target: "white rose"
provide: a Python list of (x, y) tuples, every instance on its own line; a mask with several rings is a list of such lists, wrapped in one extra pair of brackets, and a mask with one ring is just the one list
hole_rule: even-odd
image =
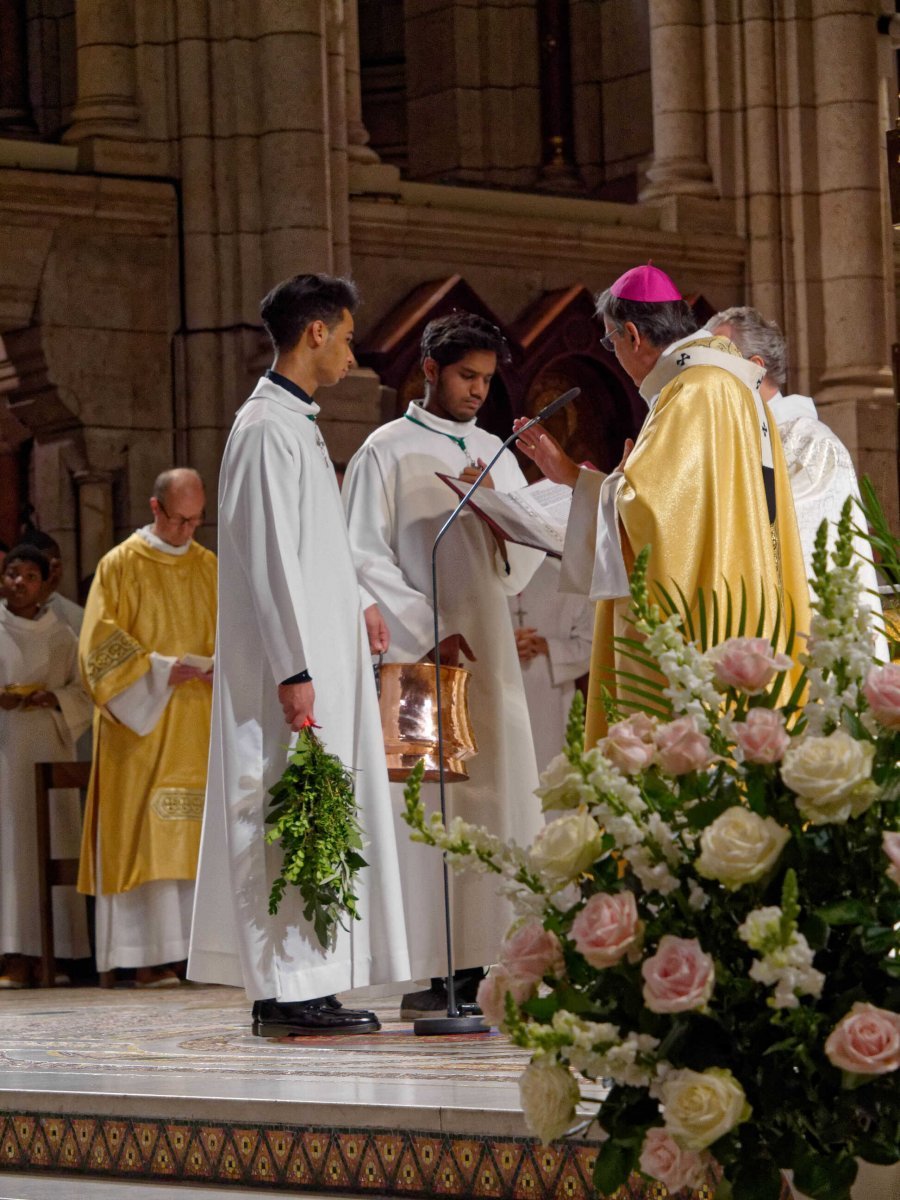
[(542, 876), (552, 883), (565, 884), (577, 878), (593, 864), (601, 854), (602, 831), (596, 821), (591, 817), (586, 808), (581, 808), (576, 812), (559, 818), (546, 824), (538, 834), (529, 852), (532, 867)]
[(539, 1058), (532, 1062), (519, 1079), (519, 1088), (522, 1107), (528, 1127), (544, 1146), (564, 1135), (573, 1123), (580, 1094), (577, 1082), (568, 1069), (544, 1058)]
[(716, 818), (703, 832), (700, 839), (701, 853), (696, 863), (696, 872), (703, 877), (716, 880), (730, 890), (736, 890), (745, 884), (757, 881), (775, 865), (791, 834), (770, 817), (765, 818), (741, 806), (733, 806)]
[(844, 823), (852, 816), (859, 816), (871, 806), (879, 793), (871, 778), (875, 748), (872, 743), (855, 739), (844, 730), (838, 729), (826, 737), (809, 736), (792, 744), (785, 753), (781, 768), (782, 779), (797, 795), (797, 808), (803, 818), (813, 824)]
[(593, 797), (593, 792), (580, 773), (574, 769), (565, 754), (561, 754), (552, 759), (540, 776), (540, 785), (535, 791), (535, 795), (541, 799), (543, 810), (575, 808)]
[(678, 1144), (689, 1150), (704, 1150), (752, 1114), (740, 1084), (730, 1071), (718, 1068), (711, 1068), (701, 1073), (686, 1069), (670, 1071), (660, 1086), (661, 1103), (666, 1129)]

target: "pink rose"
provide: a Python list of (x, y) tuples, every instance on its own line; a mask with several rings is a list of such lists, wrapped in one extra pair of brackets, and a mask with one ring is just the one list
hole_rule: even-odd
[(489, 1024), (501, 1027), (505, 1020), (505, 998), (507, 993), (511, 993), (515, 1002), (521, 1004), (530, 999), (536, 989), (536, 984), (514, 978), (503, 965), (492, 967), (489, 973), (479, 984), (476, 997), (477, 1003)]
[(657, 1013), (681, 1012), (705, 1007), (712, 993), (715, 980), (714, 960), (704, 952), (696, 939), (685, 939), (666, 934), (661, 940), (655, 954), (643, 962), (641, 970), (644, 979), (643, 994), (645, 1006)]
[(643, 931), (634, 896), (629, 890), (613, 894), (601, 893), (591, 897), (572, 923), (571, 936), (579, 953), (594, 967), (602, 968), (614, 965), (633, 947), (638, 943)]
[(685, 1188), (699, 1189), (708, 1180), (708, 1156), (679, 1146), (663, 1127), (654, 1127), (647, 1130), (639, 1161), (639, 1169), (646, 1175), (662, 1183), (670, 1193), (676, 1193)]
[(787, 655), (774, 653), (770, 642), (766, 638), (732, 637), (714, 648), (709, 655), (713, 662), (716, 680), (723, 686), (735, 688), (751, 695), (763, 692), (778, 672), (789, 670), (794, 663)]
[(864, 695), (875, 718), (888, 729), (900, 730), (900, 663), (892, 663), (881, 667), (873, 667), (869, 672), (863, 688)]
[(600, 744), (600, 748), (607, 759), (620, 770), (627, 774), (635, 773), (649, 766), (657, 755), (654, 740), (655, 722), (644, 713), (636, 713), (626, 719), (610, 726), (607, 736)]
[(900, 887), (900, 832), (885, 831), (883, 835), (882, 847), (891, 864), (887, 871), (888, 878)]
[(680, 775), (707, 766), (713, 757), (709, 741), (706, 735), (700, 732), (693, 716), (684, 716), (660, 727), (657, 732), (656, 740), (659, 756), (659, 763), (663, 770), (672, 775)]
[(897, 1070), (900, 1065), (900, 1014), (878, 1008), (868, 1003), (856, 1002), (848, 1013), (838, 1023), (825, 1043), (825, 1054), (834, 1066), (855, 1074), (884, 1074)]
[(739, 723), (734, 726), (735, 737), (746, 761), (754, 763), (772, 764), (780, 761), (791, 740), (785, 729), (785, 722), (781, 713), (771, 709), (755, 708), (748, 712), (744, 723)]
[(558, 976), (564, 972), (564, 962), (561, 946), (555, 934), (546, 930), (538, 919), (534, 918), (522, 925), (501, 947), (500, 960), (511, 976), (524, 983), (537, 984), (548, 974)]

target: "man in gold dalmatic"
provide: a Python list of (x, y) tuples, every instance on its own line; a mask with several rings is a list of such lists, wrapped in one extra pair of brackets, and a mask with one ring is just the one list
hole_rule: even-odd
[(650, 545), (648, 581), (652, 593), (658, 583), (677, 599), (681, 588), (697, 628), (700, 590), (708, 606), (717, 591), (724, 612), (727, 583), (738, 611), (743, 585), (747, 599), (747, 634), (755, 634), (762, 604), (765, 611), (762, 632), (771, 637), (780, 608), (786, 615), (780, 628), (789, 623), (792, 608), (798, 631), (809, 629), (808, 589), (791, 492), (779, 435), (758, 389), (765, 370), (744, 359), (732, 342), (701, 330), (671, 279), (651, 264), (629, 270), (597, 298), (596, 316), (605, 322), (605, 344), (638, 387), (650, 410), (635, 443), (627, 442), (621, 465), (608, 476), (576, 466), (551, 436), (536, 426), (518, 443), (549, 478), (574, 488), (562, 566), (561, 590), (587, 592), (597, 603), (585, 741), (591, 747), (606, 731), (602, 686), (615, 695), (616, 670), (640, 674), (640, 668), (624, 657), (614, 638), (635, 635), (628, 621), (629, 574), (639, 551)]
[(101, 558), (88, 599), (79, 647), (83, 680), (95, 703), (93, 762), (82, 846), (79, 890), (96, 894), (96, 954), (100, 973), (134, 967), (137, 987), (169, 987), (180, 983), (173, 965), (187, 958), (205, 789), (210, 727), (211, 688), (216, 618), (216, 558), (192, 538), (204, 518), (204, 487), (196, 471), (174, 468), (157, 477), (150, 504), (154, 520)]

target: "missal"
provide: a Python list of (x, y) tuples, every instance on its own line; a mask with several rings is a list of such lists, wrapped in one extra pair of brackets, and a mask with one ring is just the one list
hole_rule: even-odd
[[(570, 487), (544, 479), (513, 492), (502, 492), (489, 488), (480, 487), (468, 506), (497, 534), (508, 541), (544, 551), (553, 557), (562, 558), (572, 494)], [(461, 498), (467, 494), (469, 485), (461, 480), (437, 471), (437, 476)]]
[(208, 673), (214, 667), (214, 657), (188, 653), (181, 656), (180, 663), (185, 666), (193, 667)]

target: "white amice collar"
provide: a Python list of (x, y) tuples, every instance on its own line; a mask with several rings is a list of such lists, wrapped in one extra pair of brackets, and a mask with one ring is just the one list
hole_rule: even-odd
[(153, 549), (175, 556), (182, 556), (188, 552), (192, 544), (192, 540), (181, 546), (174, 546), (164, 541), (156, 535), (152, 525), (147, 525), (137, 530), (138, 535)]
[(475, 417), (468, 421), (459, 422), (442, 418), (430, 412), (413, 400), (409, 406), (405, 415), (411, 419), (451, 438), (464, 438), (470, 435), (477, 427)]
[(765, 369), (743, 358), (736, 346), (728, 339), (714, 336), (704, 329), (685, 336), (670, 344), (662, 353), (652, 369), (642, 382), (638, 391), (651, 409), (664, 387), (682, 371), (698, 365), (714, 366), (727, 371), (756, 394), (765, 373)]

